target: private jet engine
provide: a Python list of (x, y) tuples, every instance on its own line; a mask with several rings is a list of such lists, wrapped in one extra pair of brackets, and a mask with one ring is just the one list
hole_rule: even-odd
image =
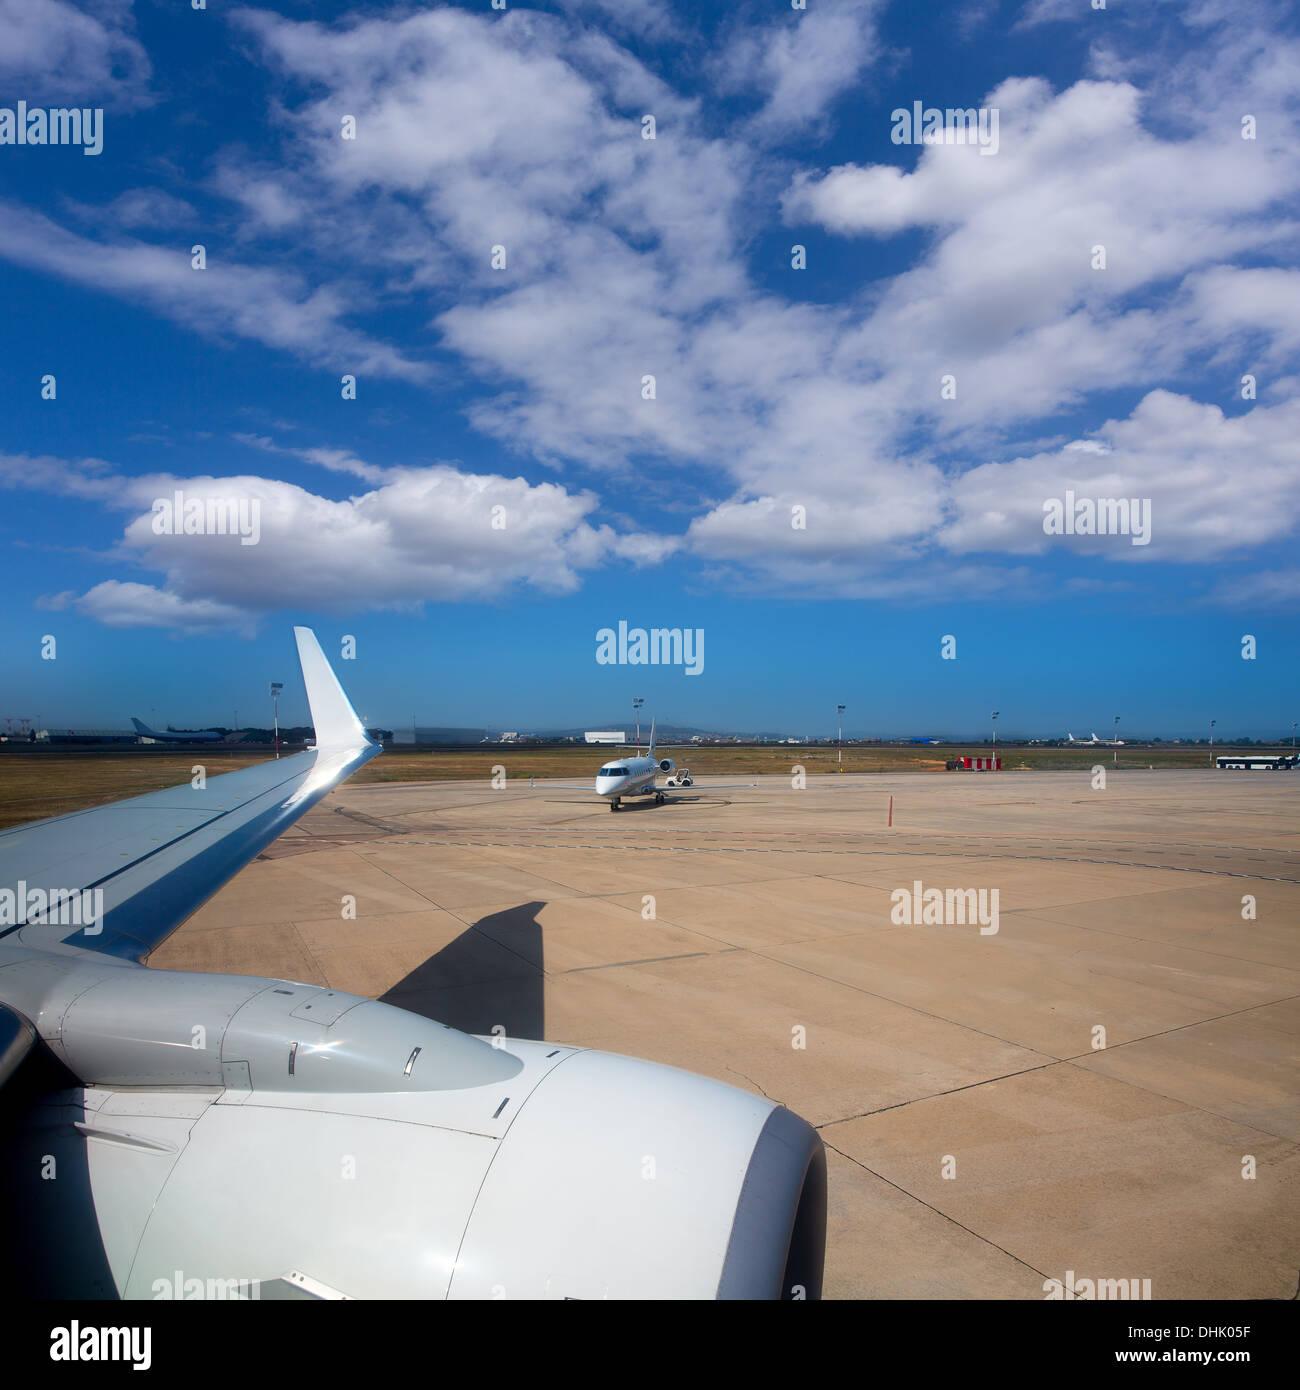
[(661, 772), (665, 774), (670, 774), (674, 772), (676, 766), (673, 760), (668, 758), (660, 759), (658, 766)]
[(106, 959), (76, 964), (0, 945), (0, 984), (15, 1020), (9, 1051), (30, 1049), (0, 1093), (0, 1213), (8, 1275), (23, 1298), (383, 1298), (388, 1299), (819, 1298), (826, 1219), (824, 1146), (809, 1124), (766, 1098), (673, 1068), (572, 1047), (468, 1035), (398, 1008), (325, 988), (280, 980), (146, 970)]

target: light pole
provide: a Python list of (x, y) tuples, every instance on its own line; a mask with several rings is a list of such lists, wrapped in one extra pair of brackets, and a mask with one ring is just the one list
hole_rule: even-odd
[(991, 712), (992, 726), (992, 746), (993, 764), (996, 768), (996, 721), (998, 717), (999, 711), (995, 710)]
[(1119, 715), (1113, 716), (1113, 767), (1117, 769), (1118, 749), (1118, 729)]
[(838, 746), (837, 761), (837, 773), (842, 773), (842, 716), (845, 711), (846, 706), (842, 704), (837, 704), (837, 717), (838, 731), (837, 742)]
[(632, 700), (636, 722), (636, 741), (638, 752), (640, 747), (639, 734), (639, 709), (644, 705), (644, 699), (635, 696)]
[(1214, 729), (1217, 721), (1211, 718), (1210, 725), (1210, 766), (1213, 768), (1215, 764), (1213, 751), (1214, 745)]
[(278, 697), (283, 688), (283, 683), (272, 681), (270, 685), (270, 695), (273, 701), (274, 738), (275, 748), (275, 757), (279, 759), (278, 742)]

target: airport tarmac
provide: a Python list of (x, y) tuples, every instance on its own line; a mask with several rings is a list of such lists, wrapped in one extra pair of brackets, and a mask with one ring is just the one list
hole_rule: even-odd
[[(678, 804), (633, 806), (617, 815), (580, 792), (516, 783), (345, 784), (239, 875), (152, 955), (154, 967), (280, 976), (376, 997), (464, 1028), (601, 1048), (688, 1068), (769, 1095), (816, 1124), (829, 1149), (828, 1298), (1044, 1298), (1049, 1279), (1149, 1279), (1154, 1299), (1294, 1297), (1300, 1258), (1300, 773), (1107, 770), (1104, 790), (1082, 772), (811, 777), (805, 790), (769, 776), (753, 791), (686, 790)], [(893, 892), (921, 888), (984, 890), (988, 918), (997, 889), (996, 927), (896, 923)]]

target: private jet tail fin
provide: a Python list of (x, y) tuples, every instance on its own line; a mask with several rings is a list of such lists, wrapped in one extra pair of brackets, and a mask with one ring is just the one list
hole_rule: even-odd
[(294, 631), (318, 749), (324, 751), (364, 746), (372, 742), (339, 683), (312, 630), (305, 627), (295, 627)]
[(649, 740), (648, 757), (653, 759), (655, 755), (655, 720), (653, 717)]

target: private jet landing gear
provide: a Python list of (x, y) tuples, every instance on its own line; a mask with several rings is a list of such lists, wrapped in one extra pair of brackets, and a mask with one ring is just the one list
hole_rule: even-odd
[(656, 792), (655, 797), (655, 803), (659, 805), (664, 804), (665, 800), (664, 794), (661, 792)]
[(610, 803), (610, 808), (611, 812), (617, 812), (620, 806), (620, 802), (618, 798), (613, 798)]

